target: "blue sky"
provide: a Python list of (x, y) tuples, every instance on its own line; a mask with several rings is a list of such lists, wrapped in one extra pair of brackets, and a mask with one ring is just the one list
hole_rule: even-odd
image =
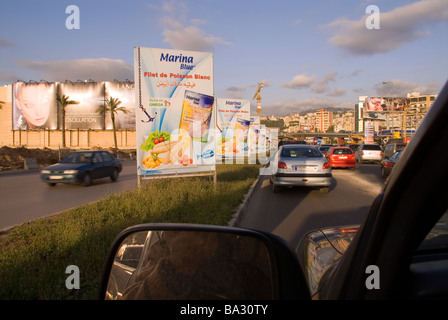
[[(251, 100), (254, 114), (256, 103), (253, 99), (257, 82), (265, 82), (262, 92), (262, 115), (274, 115), (281, 116), (310, 109), (336, 107), (353, 108), (359, 96), (403, 96), (412, 90), (436, 95), (448, 78), (448, 0), (381, 0), (377, 1), (353, 0), (284, 1), (220, 0), (149, 1), (137, 0), (118, 1), (112, 0), (69, 1), (61, 0), (0, 0), (0, 86), (18, 81), (36, 81), (93, 80), (98, 81), (133, 80), (133, 46), (214, 52), (215, 96), (221, 98), (238, 98)], [(66, 29), (66, 7), (75, 4), (79, 9), (80, 29)], [(379, 29), (367, 29), (366, 18), (379, 17)], [(380, 12), (377, 16), (365, 12), (368, 5), (376, 5)]]

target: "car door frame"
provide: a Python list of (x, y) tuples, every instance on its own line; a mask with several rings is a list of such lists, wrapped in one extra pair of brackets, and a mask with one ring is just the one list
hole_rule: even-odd
[[(410, 291), (413, 281), (410, 267), (417, 248), (431, 229), (444, 213), (448, 205), (446, 179), (448, 172), (444, 157), (440, 156), (440, 150), (446, 150), (444, 145), (448, 139), (448, 131), (446, 125), (448, 114), (448, 82), (447, 82), (416, 133), (405, 150), (382, 191), (374, 201), (367, 217), (338, 265), (332, 270), (321, 290), (320, 299), (376, 299), (409, 298)], [(375, 266), (379, 269), (380, 289), (367, 289), (366, 282), (369, 275), (367, 271), (369, 266)], [(431, 210), (427, 210), (430, 203)]]

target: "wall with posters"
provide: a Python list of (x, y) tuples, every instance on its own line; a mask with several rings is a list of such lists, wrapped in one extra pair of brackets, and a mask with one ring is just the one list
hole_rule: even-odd
[(166, 49), (134, 47), (134, 65), (136, 92), (135, 100), (137, 104), (136, 113), (137, 165), (137, 172), (140, 177), (162, 175), (194, 173), (205, 171), (215, 171), (215, 151), (214, 134), (216, 115), (214, 104), (213, 53)]
[(62, 136), (61, 127), (62, 121), (61, 108), (56, 99), (57, 95), (64, 95), (80, 103), (72, 106), (67, 106), (66, 123), (66, 145), (73, 148), (114, 147), (110, 113), (102, 114), (97, 109), (102, 105), (105, 98), (113, 97), (121, 100), (120, 106), (126, 109), (128, 113), (118, 112), (115, 119), (117, 131), (118, 148), (135, 148), (135, 87), (133, 82), (115, 82), (67, 82), (63, 83), (33, 82), (17, 82), (0, 88), (0, 101), (4, 102), (0, 111), (1, 118), (0, 135), (0, 145), (15, 147), (16, 146), (23, 146), (39, 148), (59, 148), (62, 143)]

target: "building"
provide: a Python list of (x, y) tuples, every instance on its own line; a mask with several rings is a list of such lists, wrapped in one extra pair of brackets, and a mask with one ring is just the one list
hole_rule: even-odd
[(355, 132), (364, 132), (365, 128), (365, 123), (369, 122), (372, 126), (375, 133), (399, 131), (415, 132), (418, 128), (430, 107), (436, 98), (436, 95), (430, 94), (422, 95), (417, 92), (408, 93), (406, 97), (376, 97), (360, 96), (358, 102), (355, 106), (354, 114), (355, 118)]
[(316, 116), (315, 123), (315, 129), (316, 127), (319, 132), (326, 132), (333, 124), (333, 112), (324, 109), (320, 109), (315, 112)]

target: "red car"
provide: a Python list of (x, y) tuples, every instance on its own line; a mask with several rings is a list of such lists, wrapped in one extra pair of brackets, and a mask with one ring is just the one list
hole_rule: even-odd
[(352, 149), (348, 147), (332, 147), (331, 149), (327, 151), (326, 156), (326, 157), (332, 168), (338, 167), (341, 168), (350, 168), (354, 169), (356, 164), (355, 157), (354, 153)]

